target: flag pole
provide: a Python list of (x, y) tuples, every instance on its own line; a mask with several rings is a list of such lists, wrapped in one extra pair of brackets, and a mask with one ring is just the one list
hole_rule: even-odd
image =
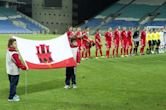
[(25, 92), (24, 90), (25, 94), (25, 105), (27, 103), (27, 99), (28, 87), (28, 75), (26, 70), (25, 73), (24, 77), (25, 83), (24, 81), (25, 85), (24, 87), (26, 88), (24, 88)]
[(28, 81), (27, 72), (25, 70), (25, 95), (27, 95), (28, 87)]

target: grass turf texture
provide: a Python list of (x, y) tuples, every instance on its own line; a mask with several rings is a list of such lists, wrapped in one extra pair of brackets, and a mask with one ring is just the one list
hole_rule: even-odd
[[(17, 88), (17, 93), (21, 98), (21, 102), (11, 103), (7, 101), (9, 89), (9, 83), (5, 67), (5, 58), (7, 41), (10, 35), (0, 35), (0, 110), (166, 110), (166, 69), (165, 67), (166, 63), (166, 54), (154, 55), (137, 56), (133, 57), (108, 59), (99, 58), (101, 59), (91, 59), (84, 61), (83, 60), (77, 70), (77, 78), (78, 88), (74, 90), (75, 89), (64, 90), (65, 69), (43, 70), (30, 70), (26, 72), (22, 71), (20, 76), (20, 80), (19, 84)], [(54, 35), (17, 35), (24, 38), (31, 39), (49, 39), (54, 37)], [(27, 74), (27, 78), (28, 86), (27, 88), (28, 92), (29, 93), (25, 94), (25, 78)], [(94, 46), (92, 49), (93, 57), (94, 55)]]

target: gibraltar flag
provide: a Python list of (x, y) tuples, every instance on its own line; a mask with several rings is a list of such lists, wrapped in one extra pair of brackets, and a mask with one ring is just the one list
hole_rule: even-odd
[(60, 36), (60, 37), (49, 40), (30, 40), (19, 38), (14, 36), (13, 39), (14, 37), (17, 41), (17, 46), (21, 56), (29, 69), (45, 69), (62, 68), (67, 67), (76, 66), (76, 62), (74, 59), (75, 55), (74, 54), (73, 56), (73, 52), (75, 53), (76, 50), (74, 50), (72, 53), (72, 50), (70, 47), (67, 36), (65, 33), (64, 35)]

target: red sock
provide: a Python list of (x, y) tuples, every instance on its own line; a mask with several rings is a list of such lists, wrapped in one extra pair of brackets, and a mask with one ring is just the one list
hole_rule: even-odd
[(97, 49), (95, 55), (96, 53), (96, 57), (98, 57), (98, 51)]
[(110, 55), (110, 50), (108, 50), (108, 59)]
[(144, 49), (145, 47), (143, 45), (142, 52), (143, 53), (144, 53)]
[(126, 55), (126, 50), (127, 49), (123, 48), (123, 55)]
[(121, 54), (120, 52), (121, 56), (123, 52), (123, 48), (121, 48)]
[(113, 49), (112, 54), (114, 58), (115, 49)]
[(130, 48), (130, 54), (132, 54), (132, 48)]
[(128, 55), (128, 47), (126, 50), (126, 54)]
[(142, 54), (142, 46), (140, 49), (140, 53)]
[(100, 48), (100, 54), (102, 57), (102, 50)]
[(108, 57), (108, 50), (106, 50), (106, 57)]
[(84, 58), (84, 51), (82, 51), (82, 58)]
[(85, 58), (87, 58), (87, 50), (85, 53)]
[(116, 55), (118, 58), (118, 46), (116, 49)]

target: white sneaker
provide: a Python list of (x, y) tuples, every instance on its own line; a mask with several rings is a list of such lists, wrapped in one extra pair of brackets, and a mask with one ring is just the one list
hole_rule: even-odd
[(65, 85), (64, 87), (65, 89), (69, 89), (71, 87), (69, 85)]
[(124, 56), (125, 55), (121, 55), (122, 59)]
[(76, 89), (77, 87), (74, 83), (73, 85), (73, 89)]
[(16, 95), (13, 97), (19, 98), (21, 98), (17, 95)]
[(14, 102), (12, 101), (16, 102), (20, 101), (20, 100), (19, 96), (14, 96), (13, 99), (8, 99), (9, 102)]
[(98, 59), (98, 57), (95, 58)]

